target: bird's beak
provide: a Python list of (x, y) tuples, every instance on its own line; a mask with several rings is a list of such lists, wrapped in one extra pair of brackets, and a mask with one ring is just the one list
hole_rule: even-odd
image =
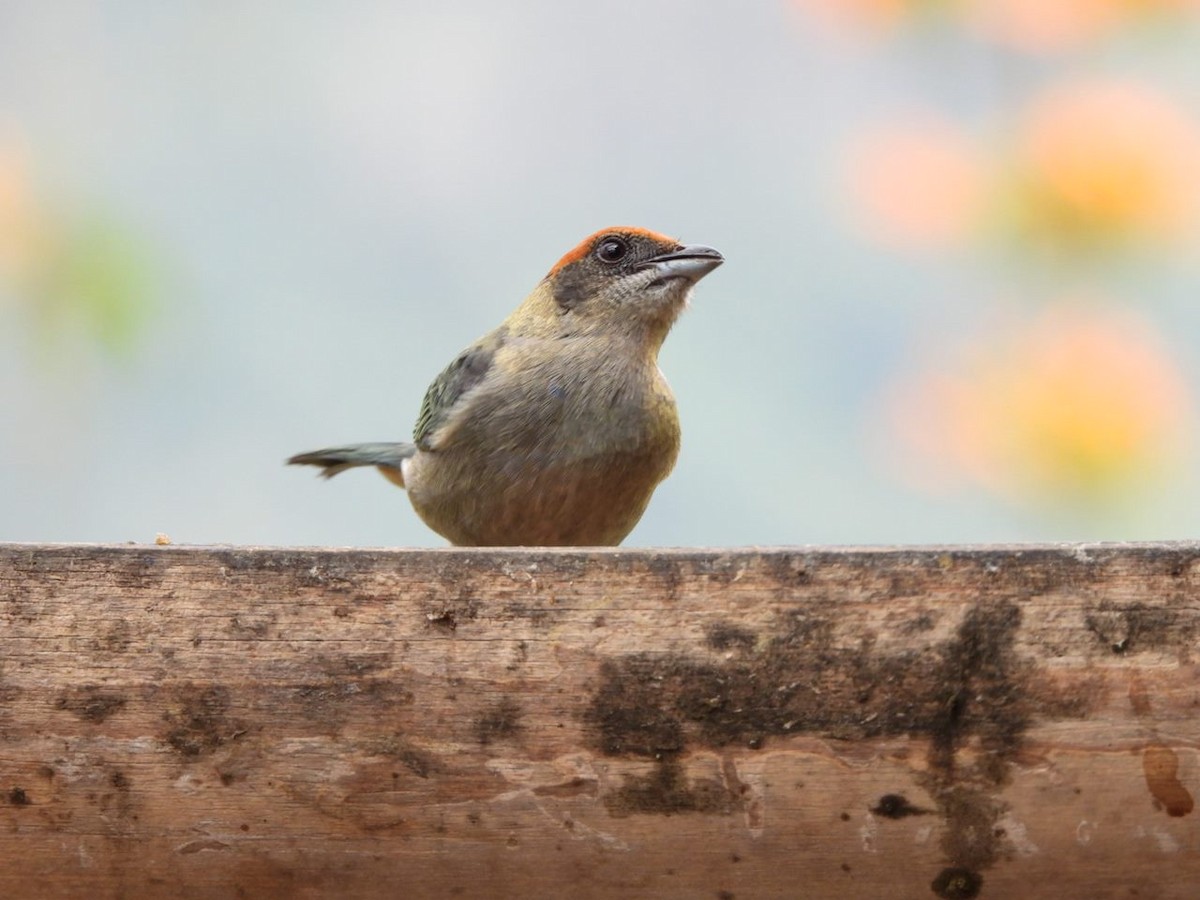
[(644, 262), (640, 268), (653, 268), (656, 272), (658, 282), (679, 278), (686, 279), (694, 283), (699, 280), (724, 262), (723, 256), (715, 249), (700, 245), (690, 245), (673, 252), (656, 256)]

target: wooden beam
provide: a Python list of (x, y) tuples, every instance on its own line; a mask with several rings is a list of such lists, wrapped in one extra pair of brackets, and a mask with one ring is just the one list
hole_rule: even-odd
[(1200, 835), (1192, 796), (1200, 786), (1200, 543), (901, 549), (372, 551), (300, 549), (0, 545), (0, 897), (659, 898), (1190, 898), (1200, 895)]

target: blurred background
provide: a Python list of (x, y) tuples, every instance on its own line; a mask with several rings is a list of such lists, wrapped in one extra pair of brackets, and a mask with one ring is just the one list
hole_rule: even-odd
[(159, 531), (182, 543), (439, 546), (397, 489), (367, 470), (326, 483), (282, 462), (291, 453), (341, 442), (407, 439), (428, 381), (463, 347), (500, 322), (564, 251), (598, 227), (631, 223), (720, 248), (728, 263), (704, 282), (660, 357), (680, 403), (685, 446), (629, 545), (838, 544), (1200, 537), (1196, 412), (1200, 383), (1200, 4), (1197, 0), (708, 0), (589, 3), (566, 0), (327, 3), (269, 0), (232, 4), (8, 0), (0, 5), (0, 541), (152, 541)]

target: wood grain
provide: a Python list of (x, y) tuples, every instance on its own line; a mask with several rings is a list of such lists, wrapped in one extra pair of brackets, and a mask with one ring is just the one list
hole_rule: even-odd
[(0, 545), (0, 897), (559, 898), (1191, 898), (1200, 895), (1200, 840), (1193, 797), (1200, 784), (1200, 684), (1195, 657), (1200, 628), (1200, 544), (886, 549), (440, 551)]

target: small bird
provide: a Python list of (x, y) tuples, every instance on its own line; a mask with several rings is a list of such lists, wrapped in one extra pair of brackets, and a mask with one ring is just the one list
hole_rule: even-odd
[(427, 389), (410, 443), (367, 443), (330, 448), (291, 456), (287, 463), (320, 466), (326, 479), (355, 466), (373, 466), (406, 491), (414, 508), (427, 525), (457, 546), (602, 546), (619, 544), (638, 523), (656, 486), (672, 471), (680, 447), (680, 427), (674, 397), (656, 361), (659, 349), (699, 280), (724, 262), (722, 255), (711, 247), (684, 244), (642, 228), (614, 227), (592, 234), (564, 256), (503, 324), (460, 353)]

